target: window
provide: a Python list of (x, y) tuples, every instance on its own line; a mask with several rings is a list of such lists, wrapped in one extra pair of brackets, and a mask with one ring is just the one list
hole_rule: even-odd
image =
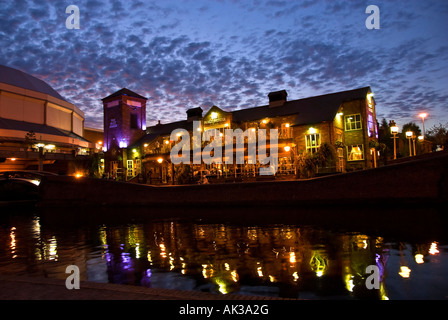
[(130, 125), (132, 129), (137, 129), (139, 128), (138, 123), (138, 118), (137, 114), (131, 114), (130, 117)]
[(281, 125), (281, 129), (279, 138), (282, 139), (286, 139), (291, 138), (291, 128), (289, 123), (284, 123), (282, 124)]
[(345, 130), (348, 131), (357, 130), (362, 129), (361, 115), (359, 114), (355, 114), (353, 115), (349, 115), (345, 116)]
[(350, 145), (352, 146), (347, 146), (347, 160), (350, 161), (355, 161), (364, 160), (364, 156), (363, 145)]
[(310, 134), (305, 136), (306, 144), (306, 151), (312, 154), (318, 151), (319, 147), (320, 147), (321, 141), (320, 134), (316, 133), (314, 134)]
[(134, 176), (134, 165), (133, 160), (127, 160), (127, 176), (130, 177)]

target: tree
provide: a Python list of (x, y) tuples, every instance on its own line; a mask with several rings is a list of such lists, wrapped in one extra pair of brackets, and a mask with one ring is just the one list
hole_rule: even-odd
[(316, 173), (319, 166), (324, 167), (336, 159), (336, 152), (335, 148), (331, 145), (327, 143), (323, 143), (319, 148), (319, 150), (313, 154), (305, 152), (298, 155), (295, 160), (295, 165), (297, 169), (297, 178), (309, 178), (314, 177)]
[(426, 138), (427, 140), (432, 142), (433, 144), (433, 151), (436, 151), (439, 147), (443, 150), (448, 150), (448, 123), (444, 124), (443, 126), (440, 122), (438, 126), (435, 125), (430, 129), (426, 132)]
[(423, 134), (422, 133), (420, 127), (413, 122), (410, 122), (403, 125), (402, 132), (401, 134), (403, 139), (407, 139), (406, 134), (407, 131), (412, 131), (416, 137), (417, 137)]
[(383, 118), (380, 127), (379, 125), (378, 140), (380, 146), (384, 146), (382, 151), (381, 154), (384, 162), (387, 157), (393, 158), (394, 149), (394, 145), (393, 136), (390, 130), (390, 126), (386, 119), (384, 118)]

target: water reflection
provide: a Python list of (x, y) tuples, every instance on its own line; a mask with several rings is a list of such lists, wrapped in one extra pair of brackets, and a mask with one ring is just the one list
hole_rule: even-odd
[[(430, 264), (438, 264), (432, 257), (441, 257), (440, 244), (436, 241), (414, 245), (398, 242), (388, 242), (382, 237), (350, 232), (336, 232), (308, 226), (286, 225), (251, 225), (211, 224), (187, 221), (156, 221), (123, 225), (107, 224), (55, 228), (45, 226), (37, 215), (31, 218), (17, 217), (0, 225), (0, 273), (28, 274), (41, 275), (65, 279), (65, 266), (75, 263), (81, 270), (82, 280), (138, 285), (142, 286), (207, 291), (223, 294), (231, 293), (288, 297), (310, 298), (323, 297), (389, 299), (388, 284), (397, 281), (397, 275), (405, 281), (413, 278), (414, 269)], [(379, 289), (367, 289), (366, 282), (370, 274), (365, 269), (372, 265), (379, 269)], [(395, 296), (400, 297), (400, 293), (392, 285)], [(433, 277), (444, 277), (441, 273)]]

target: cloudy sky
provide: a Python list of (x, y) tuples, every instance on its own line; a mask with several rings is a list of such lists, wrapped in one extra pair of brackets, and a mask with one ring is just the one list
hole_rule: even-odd
[[(104, 1), (90, 0), (50, 1), (0, 0), (0, 63), (26, 72), (46, 81), (63, 96), (86, 113), (86, 126), (102, 128), (102, 98), (124, 87), (128, 88), (148, 98), (147, 117), (148, 125), (186, 119), (186, 109), (201, 106), (206, 111), (213, 105), (230, 110), (265, 105), (269, 91), (287, 90), (289, 100), (368, 86), (375, 92), (378, 119), (394, 119), (400, 124), (411, 121), (421, 124), (418, 112), (427, 111), (430, 115), (425, 124), (426, 128), (448, 121), (448, 0), (368, 0), (240, 0), (155, 0), (114, 0)], [(367, 30), (365, 23), (367, 18), (366, 7), (375, 4), (380, 10), (380, 30)], [(68, 5), (77, 5), (80, 12), (80, 29), (66, 29), (66, 20), (70, 15), (65, 12)]]

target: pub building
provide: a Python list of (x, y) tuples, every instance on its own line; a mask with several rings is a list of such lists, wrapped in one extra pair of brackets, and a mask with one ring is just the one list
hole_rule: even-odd
[[(259, 175), (260, 161), (255, 162), (248, 158), (246, 137), (244, 164), (227, 163), (228, 157), (235, 157), (237, 150), (234, 142), (232, 154), (225, 154), (224, 139), (226, 129), (236, 129), (257, 131), (264, 128), (269, 133), (270, 129), (278, 129), (278, 159), (276, 177), (280, 178), (297, 173), (295, 158), (300, 154), (317, 152), (322, 144), (326, 143), (334, 147), (336, 158), (326, 168), (319, 168), (319, 173), (345, 172), (375, 167), (378, 153), (373, 147), (377, 141), (378, 135), (374, 96), (369, 86), (357, 89), (288, 101), (288, 93), (284, 90), (268, 93), (268, 105), (232, 111), (223, 110), (217, 106), (212, 106), (205, 114), (200, 107), (189, 109), (185, 120), (164, 124), (160, 123), (146, 128), (146, 98), (125, 88), (118, 91), (103, 99), (104, 115), (104, 133), (105, 173), (110, 177), (124, 180), (141, 179), (150, 184), (167, 183), (175, 183), (174, 174), (179, 166), (171, 163), (170, 150), (178, 141), (171, 140), (171, 133), (177, 129), (185, 129), (192, 138), (195, 133), (194, 121), (200, 121), (200, 131), (204, 132), (210, 129), (218, 129), (222, 138), (222, 159), (221, 163), (197, 164), (189, 163), (192, 172), (204, 172), (213, 179), (228, 178), (255, 178)], [(210, 142), (202, 140), (201, 150)], [(269, 153), (269, 137), (265, 152)], [(193, 145), (191, 145), (191, 160), (193, 160)]]

